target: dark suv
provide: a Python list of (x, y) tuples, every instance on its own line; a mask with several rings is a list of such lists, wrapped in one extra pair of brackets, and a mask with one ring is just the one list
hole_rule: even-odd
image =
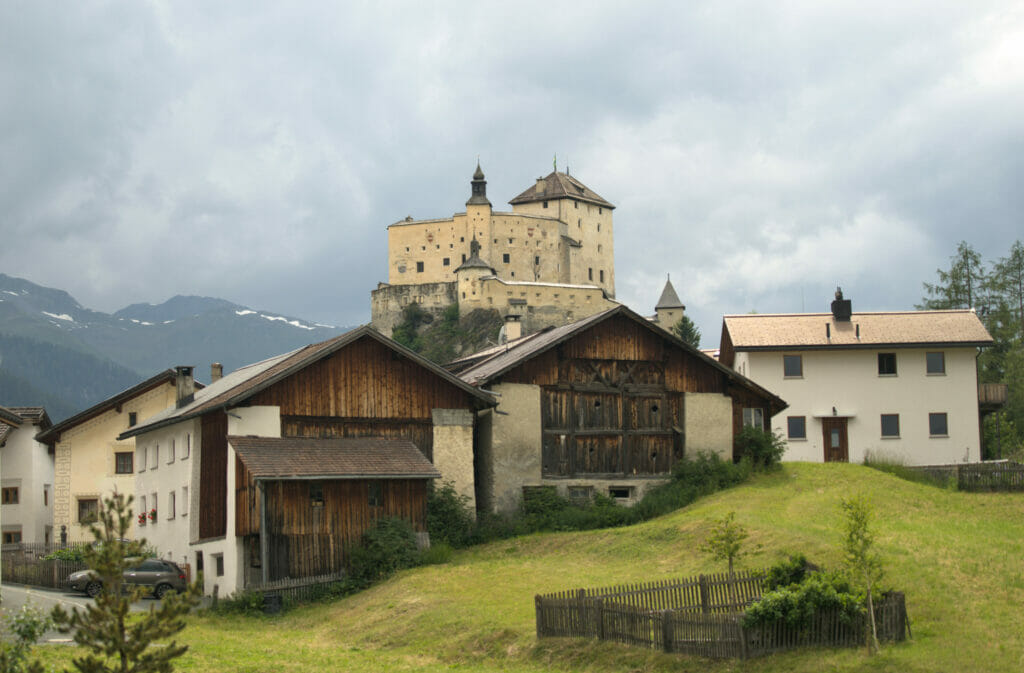
[[(164, 560), (151, 558), (142, 560), (123, 572), (124, 582), (130, 587), (136, 585), (150, 588), (154, 597), (160, 599), (169, 591), (184, 591), (186, 587), (186, 579), (184, 571), (175, 563)], [(67, 580), (72, 590), (84, 592), (91, 597), (96, 597), (102, 589), (102, 585), (93, 570), (83, 570), (71, 574)]]

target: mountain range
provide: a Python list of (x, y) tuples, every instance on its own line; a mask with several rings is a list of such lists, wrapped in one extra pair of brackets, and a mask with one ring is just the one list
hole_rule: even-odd
[(193, 296), (176, 296), (161, 304), (133, 304), (109, 314), (85, 308), (66, 291), (41, 286), (27, 280), (0, 274), (0, 406), (44, 406), (55, 422), (99, 402), (167, 368), (177, 365), (194, 365), (198, 380), (208, 380), (210, 363), (220, 362), (226, 371), (335, 336), (349, 330), (238, 305), (222, 299)]

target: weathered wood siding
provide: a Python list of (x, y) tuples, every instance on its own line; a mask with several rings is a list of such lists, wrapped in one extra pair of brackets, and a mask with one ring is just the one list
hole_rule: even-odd
[[(371, 506), (369, 499), (371, 480), (339, 480), (315, 482), (322, 490), (323, 505), (313, 505), (310, 496), (311, 481), (268, 482), (266, 486), (269, 559), (269, 579), (273, 581), (287, 577), (306, 577), (336, 572), (344, 568), (349, 549), (361, 539), (362, 533), (382, 517), (399, 517), (411, 522), (416, 531), (426, 530), (426, 480), (379, 480), (382, 498), (380, 506)], [(256, 535), (260, 533), (258, 488), (247, 474), (245, 484), (239, 490), (239, 502), (247, 502), (246, 511), (236, 516), (240, 534)], [(258, 538), (254, 538), (251, 559), (258, 559)]]
[(199, 516), (199, 539), (208, 539), (226, 535), (227, 511), (227, 415), (222, 411), (215, 411), (202, 416), (202, 432), (200, 449), (201, 457), (201, 468), (199, 511), (192, 516)]

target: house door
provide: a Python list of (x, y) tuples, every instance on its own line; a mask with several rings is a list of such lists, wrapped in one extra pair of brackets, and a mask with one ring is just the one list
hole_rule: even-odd
[(847, 417), (822, 418), (824, 454), (824, 462), (848, 462)]

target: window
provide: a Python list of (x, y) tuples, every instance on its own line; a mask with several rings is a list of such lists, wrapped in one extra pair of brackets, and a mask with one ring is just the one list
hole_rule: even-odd
[(149, 452), (150, 464), (150, 469), (157, 469), (159, 465), (159, 445), (155, 444)]
[(139, 467), (138, 471), (141, 473), (146, 470), (147, 462), (147, 448), (143, 446), (137, 449), (137, 463)]
[(878, 372), (879, 376), (895, 376), (897, 373), (896, 358), (896, 353), (878, 353)]
[(548, 209), (548, 201), (543, 201), (542, 207), (546, 209), (547, 207)]
[(743, 425), (754, 427), (764, 431), (764, 413), (762, 408), (743, 408)]
[(137, 412), (128, 412), (128, 423), (129, 427), (134, 427), (137, 423)]
[(789, 378), (798, 378), (802, 377), (802, 355), (783, 355), (784, 373), (784, 377)]
[(170, 464), (174, 463), (176, 455), (176, 440), (172, 438), (170, 448), (168, 452), (167, 463)]
[(174, 519), (176, 511), (176, 492), (173, 490), (171, 490), (168, 495), (167, 519)]
[(900, 433), (899, 426), (899, 414), (881, 414), (881, 437), (885, 438), (899, 437)]
[(571, 502), (582, 504), (589, 503), (592, 497), (593, 490), (593, 486), (568, 486), (568, 497)]
[(185, 516), (188, 514), (189, 502), (189, 490), (187, 486), (181, 488), (181, 516)]
[(133, 474), (133, 461), (134, 455), (130, 452), (117, 452), (115, 455), (115, 474)]
[(80, 498), (77, 500), (78, 518), (78, 522), (83, 525), (87, 525), (96, 521), (98, 513), (98, 498)]
[(509, 263), (510, 261), (510, 254), (508, 253), (504, 253), (502, 257), (502, 261), (505, 263)]
[(608, 490), (608, 497), (618, 500), (627, 500), (631, 498), (632, 494), (632, 487), (628, 486), (610, 486)]
[(5, 487), (0, 490), (2, 504), (19, 504), (19, 487)]
[(787, 423), (788, 439), (806, 439), (806, 418), (803, 416), (791, 416), (787, 418)]
[(939, 412), (937, 413), (929, 413), (929, 435), (935, 437), (941, 437), (948, 436), (948, 425), (947, 414), (944, 412)]
[(215, 564), (215, 570), (216, 576), (220, 577), (224, 576), (224, 561), (223, 554), (215, 554), (213, 556)]
[(368, 505), (371, 507), (383, 507), (383, 500), (382, 485), (380, 481), (371, 481), (368, 485)]
[(599, 282), (604, 282), (604, 270), (600, 270), (599, 273)]
[(424, 262), (420, 261), (416, 261), (416, 268), (417, 272), (423, 272), (424, 270)]
[(928, 352), (926, 355), (926, 373), (930, 375), (938, 375), (945, 374), (945, 369), (944, 352)]
[(16, 544), (22, 542), (22, 534), (20, 530), (15, 530), (11, 531), (3, 531), (3, 544)]
[(574, 208), (578, 209), (578, 201), (575, 201), (574, 199)]
[(444, 267), (450, 266), (450, 259), (449, 257), (445, 257), (442, 262)]
[(591, 282), (593, 279), (593, 270), (592, 268), (588, 268), (588, 278)]
[(463, 253), (461, 256), (461, 261), (464, 262), (466, 261), (466, 255)]
[(324, 503), (323, 486), (322, 482), (309, 482), (309, 489), (310, 507), (323, 507)]
[(49, 488), (48, 486), (44, 486), (43, 493), (43, 503), (44, 507), (48, 507), (49, 503), (48, 500)]
[(535, 262), (534, 260), (535, 265), (540, 265), (540, 258), (539, 256), (535, 256)]

